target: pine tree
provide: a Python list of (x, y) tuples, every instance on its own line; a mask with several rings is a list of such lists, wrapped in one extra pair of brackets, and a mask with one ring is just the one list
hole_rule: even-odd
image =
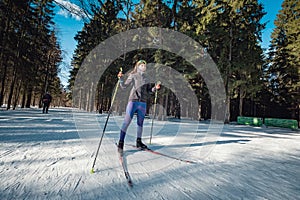
[(232, 106), (231, 103), (232, 99), (236, 98), (240, 98), (240, 114), (243, 114), (242, 107), (243, 99), (248, 96), (255, 97), (257, 92), (261, 89), (259, 81), (262, 73), (261, 67), (263, 63), (262, 50), (259, 44), (259, 40), (261, 40), (261, 32), (265, 25), (260, 23), (260, 21), (264, 14), (262, 6), (256, 0), (240, 1), (220, 1), (206, 2), (201, 2), (194, 5), (200, 18), (194, 25), (200, 42), (208, 51), (217, 65), (222, 75), (227, 95), (227, 110), (226, 121), (229, 122), (231, 118), (230, 115)]
[[(39, 97), (42, 90), (43, 74), (45, 70), (49, 67), (49, 59), (47, 63), (48, 54), (47, 52), (53, 49), (59, 50), (59, 46), (50, 44), (53, 25), (53, 4), (51, 0), (37, 1), (26, 0), (18, 1), (5, 0), (0, 2), (1, 15), (0, 22), (3, 25), (0, 30), (1, 39), (0, 62), (0, 72), (2, 80), (1, 85), (1, 96), (0, 94), (1, 105), (5, 100), (8, 110), (12, 105), (14, 109), (20, 102), (22, 107), (29, 107), (39, 101)], [(52, 69), (57, 72), (52, 75), (57, 77), (58, 64), (61, 59), (57, 59), (51, 63)]]
[(282, 105), (289, 105), (292, 112), (292, 117), (299, 120), (299, 114), (296, 116), (297, 111), (299, 113), (300, 105), (300, 82), (299, 78), (300, 70), (300, 57), (299, 59), (300, 51), (300, 41), (299, 34), (300, 30), (299, 26), (300, 22), (300, 2), (296, 0), (285, 0), (282, 5), (282, 8), (279, 12), (275, 21), (275, 28), (271, 36), (271, 45), (269, 51), (269, 57), (270, 65), (266, 69), (268, 73), (269, 77), (268, 85), (274, 96), (274, 101), (275, 101)]
[(44, 0), (40, 1), (34, 1), (32, 7), (33, 11), (33, 15), (31, 23), (32, 29), (32, 36), (31, 38), (32, 46), (30, 54), (27, 56), (30, 56), (30, 60), (33, 62), (31, 67), (27, 70), (30, 71), (30, 76), (27, 77), (26, 84), (24, 87), (26, 87), (26, 98), (25, 107), (30, 107), (31, 104), (35, 104), (35, 100), (33, 99), (35, 90), (39, 91), (39, 93), (44, 90), (39, 87), (44, 82), (40, 73), (45, 70), (48, 66), (47, 67), (49, 57), (47, 53), (51, 46), (51, 29), (54, 24), (53, 19), (54, 14), (53, 11), (54, 6), (52, 0)]
[[(69, 89), (72, 90), (74, 89), (75, 78), (81, 65), (85, 60), (92, 50), (103, 41), (117, 33), (121, 31), (120, 26), (120, 22), (117, 18), (118, 13), (119, 14), (121, 7), (118, 1), (111, 1), (109, 0), (104, 3), (101, 3), (98, 7), (94, 9), (94, 14), (90, 22), (85, 23), (83, 28), (75, 37), (78, 43), (72, 63), (73, 68), (71, 72), (71, 77), (69, 80)], [(80, 102), (77, 102), (80, 108), (83, 108), (87, 110), (93, 110), (95, 105), (91, 105), (87, 103), (84, 99), (86, 99), (86, 96), (80, 96)], [(86, 77), (86, 81), (83, 81), (83, 84), (89, 84), (89, 77)], [(113, 86), (110, 85), (106, 87), (111, 91)], [(109, 79), (113, 76), (114, 73), (110, 73)], [(102, 88), (99, 83), (98, 92)], [(88, 95), (93, 96), (94, 94), (89, 93), (85, 94)], [(102, 96), (106, 96), (103, 93)]]

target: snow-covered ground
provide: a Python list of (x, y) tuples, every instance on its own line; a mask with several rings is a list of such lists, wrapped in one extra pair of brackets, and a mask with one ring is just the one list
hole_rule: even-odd
[[(125, 146), (125, 158), (129, 172), (133, 181), (133, 188), (128, 187), (124, 174), (120, 165), (114, 143), (118, 138), (122, 117), (112, 115), (109, 121), (106, 133), (102, 143), (95, 167), (95, 174), (90, 172), (106, 116), (94, 114), (99, 124), (95, 124), (94, 118), (79, 112), (74, 112), (70, 109), (64, 108), (51, 108), (48, 114), (42, 114), (40, 109), (21, 109), (13, 111), (0, 110), (0, 199), (128, 199), (254, 199), (300, 199), (300, 132), (287, 129), (254, 127), (237, 125), (225, 125), (220, 136), (208, 133), (210, 122), (197, 123), (186, 120), (179, 121), (171, 120), (163, 122), (154, 121), (152, 144), (148, 145), (153, 149), (166, 154), (198, 162), (195, 165), (137, 150), (129, 146)], [(133, 122), (126, 138), (126, 144), (134, 144), (135, 136)], [(144, 141), (149, 143), (149, 135), (151, 124), (151, 119), (146, 119), (145, 124)]]

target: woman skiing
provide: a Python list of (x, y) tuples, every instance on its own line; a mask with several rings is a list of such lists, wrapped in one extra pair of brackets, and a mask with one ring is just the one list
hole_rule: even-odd
[(154, 92), (160, 88), (160, 84), (156, 84), (153, 88), (147, 81), (147, 77), (145, 76), (146, 68), (146, 61), (140, 59), (136, 64), (133, 70), (129, 75), (125, 82), (121, 70), (118, 75), (120, 80), (120, 84), (121, 88), (126, 88), (132, 86), (129, 97), (128, 103), (126, 108), (126, 112), (123, 124), (122, 125), (120, 133), (120, 138), (118, 144), (118, 152), (123, 153), (124, 142), (127, 129), (135, 113), (137, 113), (137, 132), (136, 147), (143, 149), (148, 148), (142, 141), (141, 137), (142, 139), (143, 124), (146, 112), (146, 102), (148, 97), (150, 93)]

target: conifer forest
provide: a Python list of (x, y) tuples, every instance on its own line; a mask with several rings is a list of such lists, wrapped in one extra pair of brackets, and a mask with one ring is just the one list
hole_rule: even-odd
[[(83, 12), (84, 27), (76, 33), (75, 38), (77, 44), (70, 66), (70, 75), (67, 86), (63, 86), (59, 76), (63, 57), (61, 48), (53, 19), (55, 15), (54, 7), (59, 6), (71, 13), (75, 12), (54, 0), (0, 0), (0, 81), (0, 105), (5, 105), (5, 109), (26, 108), (36, 106), (41, 107), (43, 94), (48, 91), (52, 94), (53, 98), (52, 106), (72, 106), (72, 91), (77, 73), (87, 55), (100, 43), (117, 34), (129, 30), (144, 27), (157, 27), (169, 29), (185, 34), (201, 44), (204, 49), (203, 53), (209, 54), (218, 67), (222, 77), (226, 94), (226, 110), (225, 122), (236, 121), (238, 116), (266, 118), (267, 117), (297, 120), (299, 125), (300, 115), (300, 82), (299, 78), (300, 70), (300, 0), (284, 0), (275, 21), (275, 27), (272, 31), (269, 48), (263, 48), (261, 44), (262, 40), (262, 35), (267, 23), (261, 20), (266, 13), (263, 5), (257, 0), (144, 0), (137, 1), (133, 0), (76, 0), (77, 4)], [(83, 102), (79, 108), (91, 112), (108, 112), (112, 98), (112, 92), (118, 79), (117, 74), (121, 65), (125, 72), (130, 71), (136, 61), (142, 59), (152, 63), (161, 63), (183, 74), (193, 89), (198, 99), (199, 107), (194, 108), (196, 112), (195, 118), (199, 120), (211, 118), (210, 94), (203, 78), (192, 66), (183, 59), (169, 52), (156, 49), (140, 49), (124, 54), (118, 59), (114, 61), (99, 80), (96, 93), (91, 96), (96, 99), (93, 105)], [(185, 117), (186, 112), (178, 113), (178, 102), (175, 95), (163, 84), (156, 102), (161, 105), (167, 110), (160, 114), (161, 118), (168, 117)], [(153, 100), (149, 100), (149, 105), (154, 104)]]

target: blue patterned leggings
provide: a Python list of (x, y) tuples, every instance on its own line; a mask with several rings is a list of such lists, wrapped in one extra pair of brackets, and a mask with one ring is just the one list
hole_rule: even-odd
[(134, 113), (137, 113), (137, 138), (141, 138), (143, 129), (143, 124), (146, 112), (146, 104), (147, 103), (143, 102), (129, 101), (126, 108), (126, 113), (124, 121), (121, 129), (120, 136), (120, 140), (123, 141), (124, 141), (127, 129), (130, 124), (132, 119), (134, 115)]

